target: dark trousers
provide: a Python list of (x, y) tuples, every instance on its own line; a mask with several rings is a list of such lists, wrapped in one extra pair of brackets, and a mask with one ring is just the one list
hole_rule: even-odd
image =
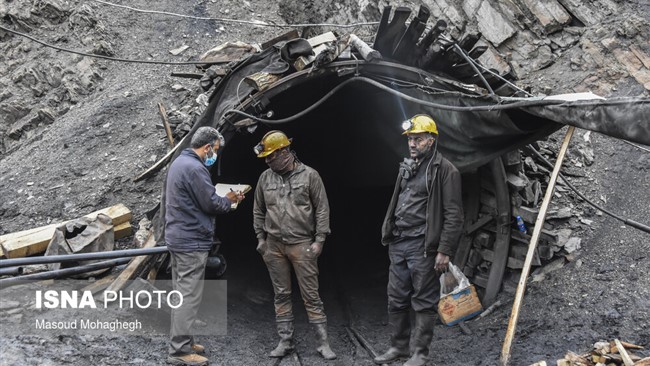
[(440, 290), (439, 275), (434, 268), (435, 262), (435, 255), (424, 255), (424, 236), (413, 238), (399, 238), (389, 245), (389, 256), (390, 260), (389, 273), (389, 279), (387, 289), (389, 313), (408, 311), (411, 306), (415, 312), (435, 312)]
[(172, 277), (173, 289), (180, 292), (183, 297), (183, 305), (171, 311), (171, 322), (169, 352), (170, 355), (180, 355), (193, 353), (191, 347), (194, 343), (194, 339), (191, 333), (192, 327), (201, 304), (204, 285), (204, 277), (207, 260), (209, 252), (170, 252), (170, 257), (172, 269)]
[(324, 307), (319, 294), (319, 277), (318, 258), (310, 250), (311, 243), (295, 244), (286, 244), (270, 236), (267, 239), (267, 247), (263, 255), (273, 286), (275, 297), (274, 301), (276, 317), (276, 321), (280, 322), (293, 320), (291, 295), (292, 297), (291, 268), (294, 269), (302, 297), (310, 323), (322, 323), (326, 321)]

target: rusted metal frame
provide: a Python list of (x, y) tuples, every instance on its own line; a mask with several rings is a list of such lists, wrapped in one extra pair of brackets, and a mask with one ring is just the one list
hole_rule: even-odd
[(560, 149), (555, 165), (554, 169), (551, 175), (539, 213), (537, 217), (526, 257), (519, 281), (515, 297), (507, 331), (502, 350), (500, 361), (502, 366), (507, 366), (510, 360), (512, 345), (513, 340), (526, 286), (527, 279), (540, 235), (543, 228), (546, 216), (553, 194), (554, 190), (568, 146), (575, 129), (575, 126), (570, 126), (567, 131)]
[(491, 161), (488, 165), (492, 175), (497, 205), (496, 230), (496, 238), (493, 246), (494, 256), (494, 261), (491, 265), (487, 286), (482, 300), (483, 306), (490, 306), (495, 300), (500, 290), (509, 255), (510, 239), (511, 231), (510, 233), (511, 210), (510, 196), (507, 184), (505, 168), (500, 157)]

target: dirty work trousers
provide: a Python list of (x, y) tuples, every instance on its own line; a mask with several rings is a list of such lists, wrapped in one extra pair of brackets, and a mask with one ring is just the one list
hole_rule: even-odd
[(318, 291), (319, 287), (319, 281), (318, 257), (313, 254), (310, 249), (311, 243), (295, 244), (286, 244), (276, 238), (268, 236), (266, 249), (262, 255), (270, 275), (275, 295), (274, 303), (277, 322), (293, 321), (292, 304), (291, 297), (292, 293), (291, 276), (291, 267), (294, 269), (308, 317), (310, 323), (320, 323), (327, 322), (323, 304)]
[(204, 275), (209, 252), (174, 252), (170, 251), (170, 257), (172, 269), (172, 277), (173, 289), (180, 292), (183, 297), (183, 301), (182, 305), (176, 309), (171, 308), (171, 321), (169, 354), (175, 356), (193, 353), (191, 347), (194, 343), (194, 339), (191, 333), (192, 327), (200, 306), (202, 298), (204, 285)]
[(389, 257), (390, 261), (389, 272), (389, 279), (387, 289), (389, 313), (394, 313), (408, 311), (410, 306), (417, 312), (435, 312), (440, 290), (439, 275), (435, 270), (435, 255), (430, 254), (424, 255), (424, 236), (400, 238), (389, 244)]

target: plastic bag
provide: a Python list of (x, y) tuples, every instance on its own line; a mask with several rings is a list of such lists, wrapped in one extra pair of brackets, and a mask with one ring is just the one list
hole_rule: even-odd
[(440, 276), (440, 286), (441, 290), (440, 295), (441, 298), (446, 295), (451, 294), (455, 294), (461, 291), (470, 286), (470, 282), (467, 278), (457, 266), (450, 262), (448, 265), (448, 271), (444, 273)]
[[(112, 251), (114, 248), (114, 229), (111, 217), (101, 213), (94, 218), (82, 217), (68, 222), (57, 227), (46, 251), (45, 255), (60, 255), (82, 253), (103, 252)], [(47, 264), (49, 270), (55, 270), (94, 263), (102, 260), (88, 260), (82, 261)], [(73, 276), (73, 278), (85, 278), (98, 275), (110, 269), (106, 268)]]

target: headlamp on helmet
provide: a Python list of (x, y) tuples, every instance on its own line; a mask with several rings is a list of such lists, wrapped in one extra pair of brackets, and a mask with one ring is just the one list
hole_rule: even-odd
[(261, 141), (254, 147), (254, 151), (258, 158), (263, 158), (269, 155), (275, 151), (282, 148), (289, 146), (291, 144), (291, 140), (281, 131), (277, 130), (273, 130), (264, 135)]
[(409, 130), (413, 127), (413, 122), (412, 124), (411, 120), (404, 120), (406, 121), (402, 122), (402, 128), (404, 131), (408, 131)]
[(254, 153), (257, 155), (261, 154), (264, 150), (264, 145), (262, 143), (258, 143), (253, 149)]
[(439, 135), (435, 121), (429, 116), (424, 114), (418, 114), (407, 120), (402, 123), (402, 127), (404, 131), (403, 134), (430, 133), (435, 135)]

